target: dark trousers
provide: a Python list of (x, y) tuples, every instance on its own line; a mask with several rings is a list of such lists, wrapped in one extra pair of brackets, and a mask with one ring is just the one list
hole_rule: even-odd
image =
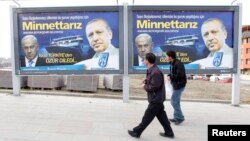
[(172, 129), (170, 125), (170, 123), (167, 116), (166, 112), (165, 112), (163, 103), (150, 103), (147, 108), (142, 119), (141, 123), (132, 130), (140, 135), (142, 135), (141, 134), (156, 116), (157, 118), (163, 127), (166, 134), (167, 133), (173, 133)]

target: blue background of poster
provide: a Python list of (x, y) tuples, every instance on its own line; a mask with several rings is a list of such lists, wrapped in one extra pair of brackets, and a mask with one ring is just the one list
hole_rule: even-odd
[[(217, 18), (223, 21), (227, 31), (227, 36), (226, 43), (231, 47), (233, 47), (233, 38), (234, 32), (233, 34), (234, 28), (233, 30), (234, 24), (233, 22), (234, 18), (234, 13), (232, 12), (207, 12), (196, 11), (198, 12), (182, 11), (181, 12), (177, 11), (133, 11), (133, 21), (132, 25), (133, 29), (133, 50), (134, 54), (137, 54), (137, 50), (135, 46), (135, 42), (134, 40), (136, 36), (142, 33), (147, 33), (151, 36), (154, 43), (154, 47), (152, 51), (155, 53), (162, 53), (163, 51), (160, 47), (164, 45), (164, 43), (168, 38), (186, 35), (194, 35), (194, 34), (198, 35), (199, 40), (198, 43), (198, 47), (196, 51), (196, 54), (192, 54), (194, 59), (193, 61), (203, 58), (207, 56), (209, 52), (204, 43), (201, 34), (201, 26), (204, 21), (210, 18)], [(169, 22), (173, 20), (174, 21), (178, 20), (180, 22), (197, 22), (198, 24), (198, 28), (178, 28), (180, 29), (174, 28), (166, 28), (163, 30), (179, 30), (176, 32), (155, 32), (160, 30), (162, 29), (150, 28), (142, 28), (138, 29), (137, 26), (137, 20), (147, 20), (151, 22)], [(176, 17), (183, 17), (190, 16), (193, 15), (201, 18), (189, 18), (191, 19), (185, 18), (173, 18)], [(175, 16), (171, 18), (158, 18), (162, 16), (162, 15)], [(134, 66), (135, 70), (136, 69), (138, 68)]]
[[(39, 44), (40, 45), (39, 54), (45, 54), (49, 52), (45, 49), (49, 47), (50, 43), (53, 39), (69, 36), (72, 36), (79, 35), (83, 36), (83, 43), (82, 52), (84, 56), (83, 55), (83, 60), (91, 58), (94, 54), (94, 52), (89, 45), (88, 41), (86, 37), (85, 28), (87, 23), (91, 20), (97, 18), (101, 18), (106, 20), (110, 26), (112, 31), (113, 31), (113, 37), (111, 42), (115, 47), (119, 48), (119, 13), (117, 12), (98, 12), (94, 11), (96, 12), (80, 12), (48, 13), (31, 13), (19, 14), (18, 25), (19, 33), (18, 31), (19, 45), (19, 56), (20, 58), (24, 56), (24, 53), (21, 46), (21, 39), (26, 35), (33, 33), (32, 35), (36, 36)], [(71, 23), (78, 22), (82, 23), (82, 29), (59, 30), (34, 30), (24, 31), (22, 25), (23, 22), (47, 23), (55, 23), (56, 21), (60, 22), (61, 21), (65, 23)], [(47, 16), (54, 17), (61, 17), (61, 19), (50, 19), (46, 18), (46, 20), (42, 20), (29, 18), (29, 17), (38, 18), (45, 17), (49, 17)], [(62, 19), (62, 17), (73, 17), (76, 16), (80, 16), (83, 18), (79, 19)], [(52, 64), (55, 65), (65, 65), (63, 64), (57, 63), (59, 64)]]

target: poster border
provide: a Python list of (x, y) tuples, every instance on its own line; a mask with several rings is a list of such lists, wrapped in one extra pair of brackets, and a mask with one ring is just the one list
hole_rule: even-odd
[[(84, 74), (123, 74), (124, 70), (124, 40), (123, 42), (124, 36), (123, 37), (124, 33), (123, 25), (124, 27), (123, 16), (123, 6), (79, 6), (77, 7), (37, 7), (17, 8), (13, 8), (13, 26), (14, 38), (15, 70), (15, 74), (18, 75), (43, 75), (54, 74), (65, 75)], [(19, 18), (18, 14), (35, 13), (53, 13), (82, 12), (103, 12), (118, 12), (119, 18), (119, 49), (119, 66), (120, 64), (119, 70), (86, 70), (88, 71), (80, 70), (81, 71), (75, 70), (59, 70), (61, 71), (55, 70), (21, 70), (21, 66), (19, 62), (20, 58), (19, 53), (19, 42), (20, 42), (18, 37), (19, 33), (18, 27), (19, 23), (18, 24)]]
[[(129, 74), (145, 74), (147, 70), (137, 70), (133, 68), (133, 60), (132, 60), (134, 52), (133, 51), (133, 12), (154, 11), (158, 12), (159, 11), (177, 11), (175, 12), (182, 11), (187, 11), (193, 12), (191, 11), (208, 12), (215, 12), (213, 11), (220, 12), (233, 12), (234, 14), (233, 23), (234, 21), (233, 30), (233, 68), (227, 69), (195, 69), (197, 70), (186, 69), (186, 73), (189, 74), (224, 74), (237, 73), (238, 63), (238, 43), (241, 41), (238, 41), (239, 33), (239, 6), (128, 6), (128, 17), (129, 21), (128, 25), (128, 29), (132, 29), (128, 31), (128, 39), (129, 47), (128, 51), (130, 56), (128, 56), (129, 68)], [(163, 70), (164, 73), (169, 73), (169, 70)]]

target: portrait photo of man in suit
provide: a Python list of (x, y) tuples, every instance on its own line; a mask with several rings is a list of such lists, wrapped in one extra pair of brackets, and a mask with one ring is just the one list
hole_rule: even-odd
[(147, 53), (148, 53), (152, 52), (153, 44), (152, 38), (149, 34), (145, 33), (143, 33), (138, 35), (137, 35), (135, 39), (135, 44), (138, 54), (135, 54), (134, 57), (134, 66), (145, 66), (144, 61)]
[(23, 37), (21, 41), (22, 48), (25, 55), (22, 59), (21, 57), (21, 67), (29, 67), (42, 66), (46, 66), (46, 60), (44, 58), (40, 58), (38, 54), (39, 54), (39, 45), (37, 39), (34, 35), (27, 35)]
[(96, 18), (89, 21), (86, 26), (86, 36), (90, 46), (95, 52), (94, 56), (91, 58), (77, 63), (74, 65), (79, 65), (84, 64), (87, 70), (94, 69), (103, 69), (118, 70), (119, 68), (119, 48), (115, 47), (111, 42), (111, 41), (113, 37), (113, 33), (111, 28), (108, 22), (104, 19), (100, 18)]
[(226, 40), (228, 36), (228, 33), (224, 24), (223, 21), (217, 18), (210, 18), (203, 22), (202, 26), (201, 27), (201, 34), (205, 45), (210, 52), (208, 56), (205, 58), (196, 61), (191, 63), (192, 64), (199, 64), (201, 69), (206, 69), (218, 67), (223, 68), (232, 68), (233, 66), (233, 48), (228, 45), (227, 46)]

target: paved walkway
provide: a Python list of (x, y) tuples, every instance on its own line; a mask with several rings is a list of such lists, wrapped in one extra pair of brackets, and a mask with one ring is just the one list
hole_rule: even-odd
[[(122, 100), (112, 99), (104, 99), (80, 97), (57, 96), (47, 95), (30, 95), (14, 96), (7, 94), (0, 94), (0, 141), (133, 141), (137, 140), (144, 141), (164, 141), (168, 140), (183, 141), (207, 141), (207, 124), (250, 124), (250, 105), (242, 105), (238, 107), (231, 106), (230, 104), (209, 103), (187, 102), (181, 102), (186, 119), (184, 123), (178, 126), (171, 124), (177, 138), (173, 139), (169, 139), (161, 137), (158, 134), (162, 129), (159, 122), (155, 119), (143, 133), (140, 139), (131, 138), (127, 133), (127, 129), (131, 129), (139, 123), (145, 110), (147, 105), (147, 101), (131, 101), (128, 103), (123, 103)], [(168, 101), (166, 101), (165, 104), (168, 116), (172, 117), (173, 110)]]

